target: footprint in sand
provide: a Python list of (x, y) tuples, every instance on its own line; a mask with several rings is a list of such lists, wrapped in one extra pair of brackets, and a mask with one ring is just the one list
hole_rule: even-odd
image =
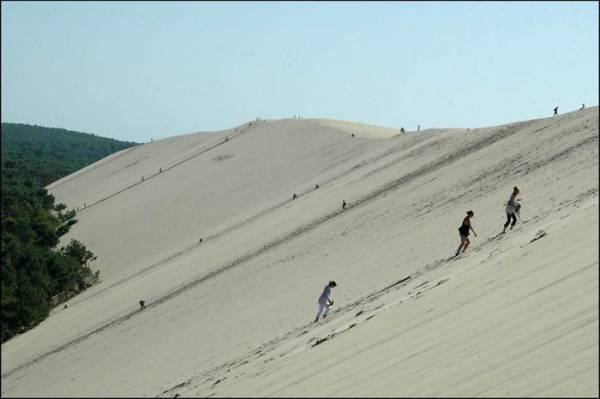
[(450, 280), (451, 279), (443, 279), (439, 281), (437, 281), (439, 282), (435, 285), (438, 286)]
[(416, 286), (415, 288), (418, 288), (428, 283), (428, 281), (426, 281)]
[(531, 243), (542, 238), (548, 234), (545, 231), (541, 230), (539, 230), (536, 234), (536, 236), (529, 242)]
[(315, 343), (311, 346), (314, 347), (328, 340), (328, 337), (324, 337), (326, 338), (317, 339)]

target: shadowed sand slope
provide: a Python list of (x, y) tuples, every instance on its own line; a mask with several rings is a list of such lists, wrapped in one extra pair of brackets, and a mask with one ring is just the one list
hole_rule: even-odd
[[(398, 130), (331, 120), (301, 119), (252, 122), (227, 131), (172, 137), (119, 152), (48, 186), (58, 201), (79, 208), (78, 222), (64, 240), (77, 237), (99, 257), (92, 267), (100, 270), (103, 282), (71, 300), (67, 309), (57, 309), (38, 327), (2, 345), (2, 394), (9, 396), (47, 395), (54, 396), (326, 396), (598, 396), (598, 107), (559, 116), (478, 129), (440, 129), (398, 134)], [(514, 185), (520, 186), (524, 205), (518, 225), (512, 231), (499, 235), (505, 220), (504, 207)], [(473, 225), (478, 233), (465, 254), (451, 259), (459, 241), (457, 228), (468, 209), (475, 210)], [(335, 306), (328, 319), (312, 325), (320, 292), (330, 278), (339, 282), (333, 292)], [(146, 299), (147, 309), (139, 312), (137, 302)]]

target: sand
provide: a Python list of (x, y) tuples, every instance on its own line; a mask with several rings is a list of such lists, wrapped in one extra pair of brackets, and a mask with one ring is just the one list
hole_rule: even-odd
[[(2, 396), (11, 396), (471, 396), (598, 396), (598, 107), (557, 116), (479, 129), (439, 129), (399, 134), (399, 130), (331, 120), (293, 119), (254, 122), (221, 132), (191, 134), (159, 140), (119, 152), (47, 187), (58, 201), (79, 209), (76, 225), (62, 242), (76, 237), (99, 257), (91, 266), (101, 271), (102, 283), (70, 300), (68, 309), (57, 308), (40, 326), (2, 345)], [(519, 224), (505, 235), (498, 235), (505, 220), (504, 207), (514, 185), (520, 186), (524, 205)], [(457, 228), (468, 209), (475, 210), (473, 225), (478, 233), (465, 254), (450, 260), (459, 243)], [(336, 279), (335, 305), (328, 319), (312, 325), (321, 288), (331, 279)], [(146, 299), (147, 309), (139, 311), (138, 300)]]

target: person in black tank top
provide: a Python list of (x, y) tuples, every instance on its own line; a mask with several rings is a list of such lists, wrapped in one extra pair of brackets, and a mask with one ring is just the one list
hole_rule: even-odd
[(458, 256), (461, 251), (464, 253), (470, 243), (468, 236), (472, 230), (476, 238), (477, 235), (473, 227), (472, 227), (470, 219), (474, 216), (474, 212), (471, 210), (469, 210), (461, 225), (458, 229), (460, 236), (461, 240), (455, 256)]

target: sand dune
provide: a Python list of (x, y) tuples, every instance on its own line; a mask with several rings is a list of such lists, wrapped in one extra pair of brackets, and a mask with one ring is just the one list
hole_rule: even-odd
[[(291, 119), (248, 123), (226, 131), (178, 136), (145, 144), (117, 153), (48, 186), (58, 201), (79, 208), (77, 223), (63, 241), (77, 237), (99, 257), (92, 267), (100, 270), (103, 282), (69, 301), (68, 309), (57, 309), (36, 328), (2, 345), (2, 395), (9, 396), (514, 396), (598, 396), (598, 107), (558, 116), (479, 129), (439, 129), (399, 134), (399, 130), (333, 120)], [(504, 206), (514, 185), (521, 187), (524, 207), (518, 227), (504, 235), (498, 235), (505, 218)], [(473, 223), (478, 233), (465, 255), (450, 260), (458, 244), (458, 226), (468, 208), (476, 211)], [(312, 325), (320, 292), (330, 278), (339, 282), (333, 293), (336, 305), (328, 320)], [(147, 308), (140, 312), (136, 301), (146, 299)]]

